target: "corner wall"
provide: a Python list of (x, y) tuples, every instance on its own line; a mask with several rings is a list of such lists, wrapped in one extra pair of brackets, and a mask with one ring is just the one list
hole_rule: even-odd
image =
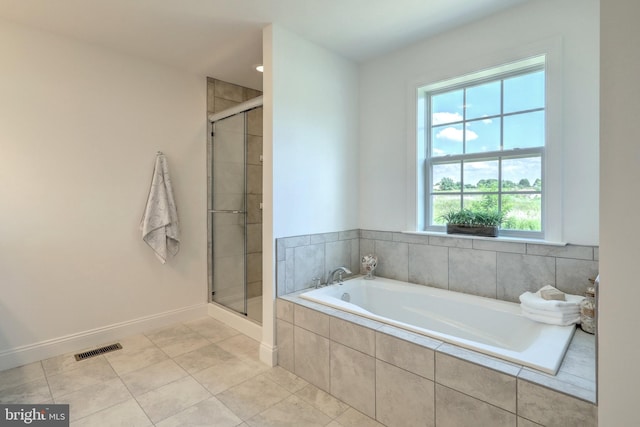
[(408, 94), (410, 83), (435, 75), (440, 79), (465, 74), (475, 67), (482, 69), (495, 64), (485, 63), (505, 51), (513, 52), (532, 44), (553, 38), (561, 38), (563, 53), (563, 94), (562, 128), (563, 148), (562, 181), (552, 185), (564, 185), (562, 196), (564, 216), (557, 219), (563, 223), (564, 242), (583, 245), (598, 245), (598, 80), (599, 76), (598, 63), (598, 0), (562, 0), (529, 2), (392, 53), (361, 64), (360, 99), (360, 186), (360, 212), (359, 229), (406, 231), (412, 213), (408, 207), (414, 195), (408, 188), (407, 168), (412, 167), (407, 146), (411, 126), (408, 117), (412, 113)]
[(273, 173), (274, 190), (273, 199), (275, 237), (326, 232), (356, 228), (358, 207), (358, 72), (355, 64), (278, 26), (273, 26)]
[[(0, 284), (0, 355), (61, 339), (67, 340), (91, 331), (144, 318), (159, 318), (165, 313), (199, 306), (205, 314), (206, 284), (206, 79), (70, 39), (0, 20), (0, 178)], [(141, 238), (139, 223), (147, 197), (157, 150), (167, 155), (181, 226), (181, 247), (178, 256), (162, 265)]]
[(640, 13), (640, 3), (634, 0), (601, 0), (601, 111), (600, 122), (601, 160), (600, 164), (601, 188), (600, 222), (601, 242), (599, 305), (599, 358), (598, 362), (599, 396), (599, 425), (603, 427), (634, 425), (638, 423), (637, 388), (640, 381), (640, 345), (637, 340), (640, 263), (640, 247), (636, 244), (640, 238), (640, 229), (622, 225), (629, 216), (637, 218), (640, 207), (640, 200), (632, 189), (631, 193), (624, 188), (637, 182), (640, 156), (636, 135), (640, 134), (640, 122), (637, 115), (640, 110), (640, 86), (638, 82), (638, 70), (640, 66), (640, 33), (636, 21)]
[(277, 25), (270, 25), (263, 30), (264, 91), (263, 178), (264, 203), (263, 216), (263, 281), (263, 338), (261, 350), (261, 360), (275, 365), (275, 327), (274, 303), (276, 295), (276, 265), (275, 238), (305, 234), (331, 232), (356, 228), (358, 219), (358, 69), (355, 64)]

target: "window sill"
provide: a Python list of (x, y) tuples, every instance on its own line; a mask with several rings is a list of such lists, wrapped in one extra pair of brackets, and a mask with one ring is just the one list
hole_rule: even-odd
[(460, 234), (449, 234), (445, 232), (427, 231), (402, 231), (401, 233), (405, 234), (451, 238), (475, 240), (482, 240), (498, 242), (519, 243), (537, 244), (562, 247), (568, 244), (564, 242), (549, 241), (541, 239), (524, 238), (518, 237), (504, 237), (506, 236), (490, 237), (476, 236)]

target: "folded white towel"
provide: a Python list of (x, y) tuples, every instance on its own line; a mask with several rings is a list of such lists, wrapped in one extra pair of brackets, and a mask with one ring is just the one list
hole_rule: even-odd
[(563, 312), (556, 312), (533, 309), (521, 305), (521, 312), (525, 315), (531, 315), (550, 318), (559, 320), (564, 321), (574, 318), (580, 314), (579, 309), (573, 311)]
[(159, 260), (164, 264), (169, 255), (174, 256), (178, 253), (180, 245), (179, 226), (176, 204), (173, 195), (166, 158), (162, 153), (157, 154), (150, 191), (144, 213), (142, 217), (140, 227), (143, 239), (154, 251)]
[(541, 315), (548, 314), (574, 314), (579, 312), (579, 304), (574, 304), (561, 307), (554, 307), (546, 309), (540, 309), (538, 304), (531, 304), (528, 302), (521, 302), (521, 307), (527, 309), (531, 311), (537, 312), (539, 311)]
[(542, 316), (533, 314), (525, 313), (523, 311), (523, 316), (531, 320), (542, 323), (549, 324), (553, 325), (566, 326), (578, 323), (580, 319), (579, 315), (565, 319), (558, 319), (553, 317), (547, 316)]
[[(555, 300), (546, 300), (541, 297), (539, 291), (535, 293), (525, 292), (519, 297), (521, 303), (525, 306), (539, 310), (552, 311), (561, 311), (564, 309), (573, 309), (579, 306), (580, 302), (584, 299), (584, 296), (565, 294), (566, 299), (565, 301)], [(550, 288), (550, 286), (541, 289)]]

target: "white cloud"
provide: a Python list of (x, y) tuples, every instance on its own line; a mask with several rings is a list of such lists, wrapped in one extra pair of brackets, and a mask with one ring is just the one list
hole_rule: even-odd
[[(446, 139), (458, 142), (463, 142), (463, 129), (458, 129), (454, 127), (446, 127), (436, 134), (436, 138), (442, 139)], [(470, 130), (466, 130), (466, 140), (471, 141), (477, 139), (478, 135), (474, 132)]]
[(465, 164), (465, 168), (476, 170), (494, 170), (497, 176), (498, 161), (477, 161), (475, 162), (466, 162)]
[(462, 115), (456, 112), (456, 113), (443, 112), (433, 113), (432, 120), (432, 125), (436, 125), (462, 121), (463, 119)]
[(485, 124), (491, 124), (492, 122), (492, 120), (490, 119), (484, 119), (481, 121)]

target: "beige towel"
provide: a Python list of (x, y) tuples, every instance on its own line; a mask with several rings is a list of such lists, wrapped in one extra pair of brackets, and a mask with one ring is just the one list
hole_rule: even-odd
[(143, 240), (153, 249), (156, 255), (164, 265), (169, 255), (174, 256), (178, 253), (180, 245), (178, 215), (169, 176), (167, 161), (162, 153), (157, 154), (150, 191), (145, 209), (140, 225)]

